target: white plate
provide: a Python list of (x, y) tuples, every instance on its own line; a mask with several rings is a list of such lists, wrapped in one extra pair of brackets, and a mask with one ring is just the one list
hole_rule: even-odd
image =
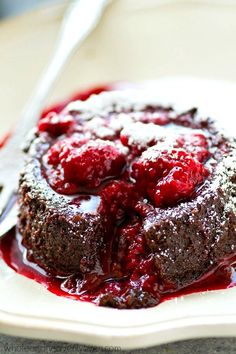
[[(7, 334), (20, 335), (35, 338), (40, 338), (70, 341), (101, 346), (118, 346), (122, 348), (133, 348), (144, 347), (182, 339), (211, 336), (234, 336), (236, 332), (236, 288), (224, 290), (189, 295), (165, 302), (155, 308), (138, 310), (120, 310), (98, 307), (92, 304), (62, 298), (50, 293), (41, 285), (17, 274), (0, 260), (0, 331)], [(155, 90), (159, 93), (160, 102), (168, 101), (185, 107), (196, 105), (200, 107), (203, 112), (219, 119), (225, 127), (230, 127), (232, 133), (236, 133), (236, 109), (235, 104), (236, 84), (230, 83), (189, 78), (161, 79), (155, 86)], [(91, 65), (91, 71), (98, 73), (94, 81), (104, 81), (107, 73), (107, 79), (120, 79), (125, 78), (128, 71), (124, 70), (124, 77), (122, 77), (122, 62), (125, 67), (125, 60), (119, 62), (119, 70), (110, 67), (103, 68), (103, 62), (98, 60), (98, 65), (95, 71), (93, 59), (87, 65)], [(23, 75), (20, 81), (15, 81), (20, 97), (17, 104), (24, 101), (24, 95), (33, 83), (32, 76), (27, 84), (23, 80), (24, 74), (15, 73), (18, 80)], [(76, 84), (73, 80), (71, 85), (69, 78), (73, 77), (70, 69), (64, 78), (66, 84), (67, 92), (72, 90)], [(13, 113), (15, 108), (11, 104), (11, 94), (6, 105), (1, 106), (1, 112), (9, 112)], [(30, 14), (36, 23), (39, 15), (41, 26), (38, 30), (44, 32), (45, 18), (38, 14)], [(149, 10), (142, 10), (142, 16), (138, 11), (138, 19), (148, 24)], [(13, 94), (17, 88), (10, 85), (11, 81), (4, 76), (6, 88)], [(147, 79), (151, 77), (151, 70), (149, 74), (140, 65), (141, 77)], [(21, 24), (21, 29), (30, 43), (27, 30), (22, 30), (29, 18), (25, 17)], [(20, 52), (26, 61), (33, 57), (30, 48), (27, 56), (21, 47)], [(137, 67), (129, 77), (140, 79), (139, 71)], [(64, 94), (60, 82), (54, 96)], [(181, 6), (182, 16), (188, 12), (190, 5)], [(179, 17), (179, 8), (173, 5), (173, 16)], [(168, 4), (166, 11), (162, 8), (162, 16), (169, 15), (170, 8)], [(5, 32), (11, 28), (15, 22), (3, 26)], [(48, 13), (49, 22), (57, 12)], [(189, 42), (187, 46), (189, 51), (193, 50), (194, 45)], [(9, 64), (5, 63), (5, 72), (10, 72)], [(135, 17), (137, 13), (130, 10), (129, 16)], [(85, 65), (85, 58), (80, 58), (81, 66)], [(137, 1), (127, 1), (130, 7)], [(82, 74), (82, 83), (85, 83), (86, 75)], [(8, 48), (10, 55), (13, 59), (12, 48)], [(223, 15), (232, 16), (225, 9)], [(93, 77), (89, 75), (88, 82), (92, 82)], [(225, 60), (222, 55), (222, 63), (227, 66)], [(4, 131), (3, 117), (1, 118), (2, 126)], [(224, 73), (226, 79), (228, 66)], [(164, 39), (160, 39), (164, 48)], [(76, 65), (76, 74), (80, 71)], [(5, 48), (10, 44), (5, 41)], [(233, 10), (229, 4), (229, 11)], [(219, 11), (222, 15), (222, 6)], [(222, 16), (219, 27), (223, 21)], [(99, 36), (99, 28), (98, 33), (93, 36)], [(173, 45), (168, 41), (168, 46)], [(138, 0), (140, 4), (145, 2)], [(92, 49), (92, 37), (90, 43)], [(196, 74), (194, 70), (190, 74)], [(205, 12), (201, 13), (206, 16)]]
[[(62, 298), (50, 293), (40, 285), (35, 282), (17, 274), (1, 261), (0, 286), (0, 315), (1, 325), (0, 330), (5, 333), (21, 335), (32, 337), (73, 341), (82, 343), (106, 346), (118, 346), (124, 348), (137, 348), (183, 339), (206, 336), (224, 336), (236, 334), (236, 288), (219, 291), (215, 291), (189, 295), (165, 302), (154, 308), (138, 310), (120, 310), (98, 307), (93, 304)], [(230, 125), (232, 131), (236, 132), (236, 108), (234, 104), (236, 85), (231, 84), (193, 79), (164, 79), (154, 84), (150, 83), (150, 87), (160, 93), (160, 102), (176, 102), (183, 107), (190, 107), (194, 105), (201, 107), (202, 111), (219, 118), (225, 127)]]

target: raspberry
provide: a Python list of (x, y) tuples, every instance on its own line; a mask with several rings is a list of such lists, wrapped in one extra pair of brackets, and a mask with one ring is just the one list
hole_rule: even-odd
[(148, 195), (149, 199), (153, 202), (156, 207), (161, 207), (175, 204), (180, 201), (191, 197), (199, 184), (201, 184), (208, 175), (208, 170), (196, 159), (189, 153), (180, 148), (169, 150), (158, 150), (158, 145), (157, 145), (145, 151), (138, 160), (133, 163), (132, 168), (131, 176), (136, 182), (138, 188)]
[(59, 193), (67, 195), (71, 195), (77, 193), (78, 191), (78, 187), (75, 183), (67, 182), (64, 179), (61, 169), (54, 169), (50, 170), (47, 170), (48, 174), (47, 176), (49, 184), (51, 185), (53, 189), (54, 189)]
[(193, 134), (187, 135), (181, 135), (177, 138), (176, 143), (177, 141), (177, 146), (175, 147), (180, 147), (185, 149), (192, 154), (192, 156), (196, 158), (198, 161), (203, 162), (209, 157), (208, 144), (206, 137), (202, 134)]
[(114, 144), (107, 141), (97, 140), (90, 141), (80, 147), (70, 147), (64, 150), (64, 151), (60, 156), (61, 163), (64, 173), (65, 180), (76, 183), (87, 188), (96, 188), (106, 179), (110, 177), (115, 177), (120, 175), (126, 163), (125, 157)]
[(155, 145), (160, 138), (163, 133), (163, 128), (159, 127), (152, 123), (146, 124), (140, 122), (136, 122), (131, 125), (127, 125), (120, 133), (120, 140), (123, 145), (129, 147), (132, 155), (137, 156), (146, 149), (151, 146)]
[(126, 135), (121, 134), (120, 136), (120, 140), (123, 145), (128, 147), (129, 145), (129, 137)]
[(109, 218), (118, 222), (121, 221), (125, 213), (133, 208), (139, 195), (134, 191), (134, 185), (123, 180), (119, 180), (117, 181), (112, 181), (103, 188), (100, 193), (102, 201), (100, 207), (100, 213), (104, 215), (105, 214), (109, 214)]
[(129, 224), (125, 225), (119, 229), (119, 237), (118, 252), (117, 254), (119, 262), (125, 263), (125, 268), (128, 270), (133, 270), (140, 267), (140, 263), (142, 256), (145, 252), (145, 244), (144, 239), (140, 231), (141, 229), (141, 225), (139, 221), (132, 220), (133, 222)]
[(81, 147), (84, 144), (88, 141), (86, 138), (82, 137), (83, 138), (77, 137), (70, 137), (65, 139), (57, 141), (49, 150), (47, 156), (47, 161), (50, 165), (57, 166), (60, 162), (63, 157), (68, 155), (72, 149)]
[(58, 136), (64, 134), (65, 134), (74, 126), (75, 122), (73, 117), (69, 115), (61, 116), (63, 115), (58, 115), (54, 112), (49, 112), (45, 117), (39, 120), (38, 127), (39, 132), (47, 132), (52, 135), (54, 136)]

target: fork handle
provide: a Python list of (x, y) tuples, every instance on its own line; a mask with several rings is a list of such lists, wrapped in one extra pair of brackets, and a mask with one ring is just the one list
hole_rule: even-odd
[(77, 0), (72, 3), (68, 9), (64, 17), (59, 35), (58, 42), (53, 56), (48, 66), (45, 70), (40, 81), (23, 112), (21, 117), (14, 129), (17, 133), (12, 135), (5, 147), (6, 149), (18, 146), (19, 147), (27, 134), (36, 124), (40, 116), (42, 108), (51, 89), (63, 67), (74, 51), (83, 41), (92, 30), (96, 27), (103, 12), (110, 0)]

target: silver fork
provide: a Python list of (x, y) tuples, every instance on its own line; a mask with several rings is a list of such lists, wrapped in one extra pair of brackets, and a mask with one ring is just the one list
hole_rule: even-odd
[(67, 11), (63, 20), (57, 46), (53, 56), (28, 104), (23, 112), (22, 116), (15, 127), (14, 132), (8, 142), (0, 151), (0, 231), (0, 237), (8, 231), (15, 225), (17, 212), (16, 199), (17, 188), (18, 184), (19, 174), (24, 162), (24, 155), (22, 151), (22, 144), (27, 134), (35, 125), (40, 116), (41, 110), (49, 92), (60, 72), (74, 51), (97, 25), (106, 7), (111, 0), (78, 0), (72, 2)]

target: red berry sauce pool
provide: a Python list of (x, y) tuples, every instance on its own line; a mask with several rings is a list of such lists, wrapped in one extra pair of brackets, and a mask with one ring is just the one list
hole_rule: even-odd
[[(36, 281), (46, 287), (48, 290), (57, 295), (79, 300), (95, 302), (98, 295), (97, 291), (97, 287), (92, 285), (95, 278), (87, 279), (87, 285), (76, 293), (73, 289), (74, 280), (70, 277), (60, 277), (52, 276), (35, 264), (30, 262), (26, 259), (25, 250), (21, 243), (20, 236), (14, 228), (0, 241), (0, 255), (7, 265), (20, 274)], [(182, 171), (183, 169), (186, 176), (191, 170), (191, 175), (195, 185), (186, 185), (180, 194), (174, 193), (174, 199), (170, 201), (171, 195), (166, 193), (165, 185), (160, 185), (154, 194), (151, 184), (149, 189), (145, 191), (156, 207), (164, 205), (167, 200), (174, 204), (178, 200), (190, 194), (195, 186), (202, 182), (207, 175), (208, 171), (201, 162), (205, 160), (208, 154), (204, 138), (200, 135), (193, 135), (190, 142), (186, 141), (183, 137), (177, 142), (178, 146), (183, 146), (194, 145), (200, 147), (196, 151), (196, 159), (192, 159), (190, 154), (181, 152), (181, 158), (183, 162)], [(166, 290), (158, 294), (160, 302), (182, 295), (210, 290), (226, 289), (235, 285), (236, 281), (236, 255), (228, 259), (224, 260), (217, 268), (206, 274), (201, 278), (190, 285), (184, 288), (173, 291)], [(96, 188), (102, 180), (106, 178), (106, 175), (114, 175), (119, 174), (122, 170), (125, 162), (122, 156), (110, 144), (97, 146), (84, 141), (81, 143), (86, 145), (86, 151), (81, 150), (80, 159), (85, 159), (87, 150), (95, 150), (99, 148), (100, 154), (97, 163), (98, 168), (97, 175), (101, 179), (91, 178), (92, 184), (85, 187)], [(48, 117), (52, 122), (53, 118), (48, 115), (52, 111), (58, 113), (72, 100), (86, 100), (91, 94), (116, 89), (122, 89), (122, 85), (106, 85), (94, 88), (78, 93), (68, 100), (56, 106), (51, 107), (43, 112), (42, 117)], [(140, 158), (133, 164), (132, 177), (137, 183), (138, 190), (143, 190), (148, 181), (153, 179), (153, 173), (150, 177), (148, 171), (155, 170), (161, 170), (154, 168), (157, 166), (147, 166), (145, 161)], [(70, 179), (74, 175), (73, 162), (70, 158), (70, 164), (57, 160), (57, 151), (53, 150), (49, 151), (48, 159), (49, 165), (62, 164), (66, 175)], [(61, 122), (56, 127), (52, 125), (48, 128), (48, 120), (42, 119), (38, 129), (52, 129), (51, 133), (56, 135), (62, 131), (70, 129), (73, 122), (67, 119)], [(156, 151), (156, 162), (159, 159), (167, 165), (162, 168), (167, 169), (175, 163), (176, 154), (175, 150), (165, 157), (160, 151)], [(65, 190), (64, 186), (69, 184), (62, 181), (58, 184), (58, 180), (52, 178), (49, 182), (53, 189), (64, 194), (73, 194), (76, 190)], [(111, 161), (112, 157), (115, 163), (109, 166), (109, 170), (99, 170), (99, 164), (101, 159), (107, 159)], [(80, 178), (85, 173), (83, 180), (87, 181), (89, 176), (86, 175), (86, 171), (81, 171)], [(128, 137), (124, 135), (122, 143), (128, 145)], [(109, 288), (107, 285), (102, 288), (106, 292)], [(70, 141), (68, 145), (73, 147), (74, 141)], [(146, 262), (145, 267), (149, 267), (148, 262)], [(111, 191), (109, 189), (107, 195), (110, 195)], [(0, 144), (0, 148), (3, 145), (4, 141)], [(128, 87), (125, 83), (124, 88)], [(62, 161), (66, 161), (66, 157)]]
[[(37, 265), (28, 261), (25, 255), (25, 251), (20, 242), (20, 237), (17, 233), (15, 228), (3, 237), (0, 243), (0, 256), (8, 266), (18, 273), (41, 284), (54, 294), (76, 300), (88, 301), (92, 302), (96, 300), (96, 293), (93, 295), (87, 295), (86, 293), (78, 295), (69, 293), (68, 291), (65, 291), (64, 284), (67, 278), (50, 276)], [(199, 280), (184, 288), (174, 292), (165, 292), (161, 295), (160, 302), (181, 296), (204, 291), (226, 289), (236, 285), (236, 255), (220, 264), (218, 268), (206, 274), (201, 278)]]

